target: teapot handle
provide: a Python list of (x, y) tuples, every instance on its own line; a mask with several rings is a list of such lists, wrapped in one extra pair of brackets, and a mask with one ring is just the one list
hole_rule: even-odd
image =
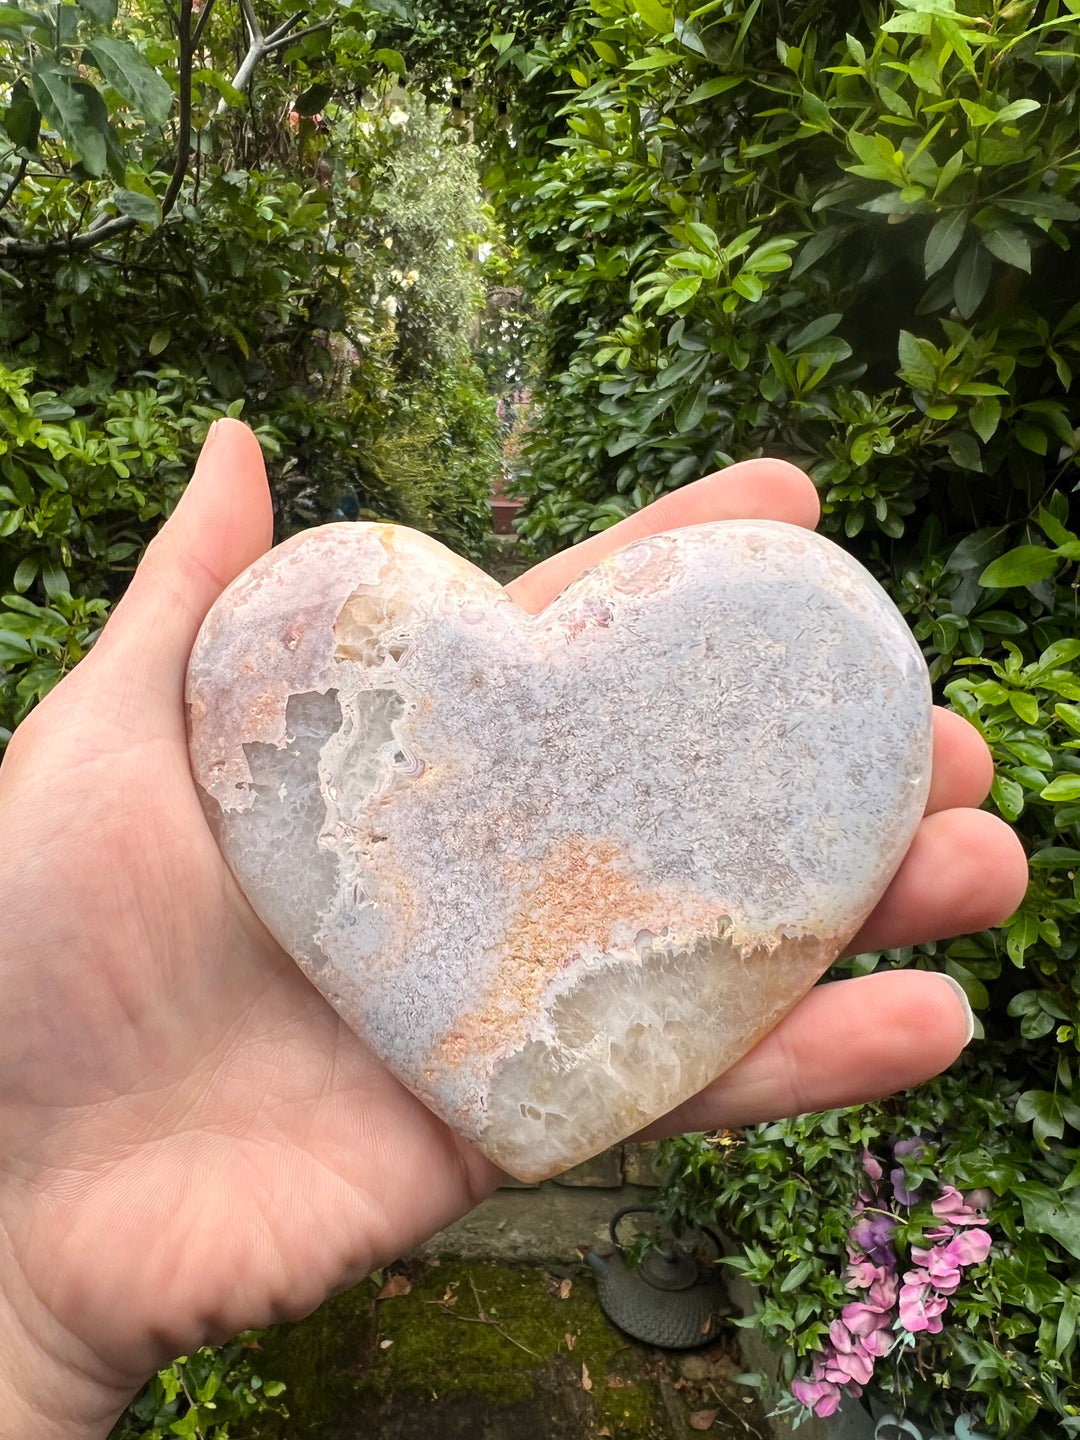
[[(617, 1211), (610, 1221), (609, 1230), (611, 1241), (620, 1254), (624, 1254), (626, 1248), (617, 1236), (618, 1226), (630, 1214), (648, 1214), (658, 1218), (658, 1211), (651, 1205), (629, 1205)], [(723, 1255), (723, 1247), (719, 1237), (711, 1228), (699, 1225), (692, 1228), (709, 1238), (716, 1252), (717, 1260)]]

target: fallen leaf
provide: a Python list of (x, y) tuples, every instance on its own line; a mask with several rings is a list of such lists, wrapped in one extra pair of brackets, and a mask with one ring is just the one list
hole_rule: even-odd
[(624, 1379), (616, 1375), (608, 1376), (607, 1383), (608, 1388), (625, 1388), (626, 1382)]
[(568, 1277), (561, 1280), (558, 1289), (558, 1298), (565, 1301), (569, 1296), (572, 1289), (573, 1283)]
[(693, 1412), (689, 1417), (689, 1423), (692, 1428), (699, 1431), (710, 1429), (719, 1411), (715, 1408)]
[(706, 1335), (710, 1334), (713, 1327), (714, 1317), (710, 1314), (704, 1322), (701, 1328), (701, 1334)]
[(455, 1304), (458, 1297), (452, 1285), (448, 1285), (444, 1293), (440, 1302), (442, 1305), (449, 1306)]
[(572, 1351), (576, 1343), (577, 1336), (568, 1332), (565, 1334), (564, 1338), (568, 1351)]
[(385, 1282), (377, 1295), (375, 1300), (382, 1300), (396, 1298), (410, 1293), (412, 1287), (408, 1278), (403, 1274), (396, 1274), (389, 1277)]
[(380, 1349), (386, 1350), (391, 1347), (394, 1342), (390, 1339), (385, 1339), (380, 1342)]
[(594, 1433), (599, 1437), (611, 1437), (612, 1433), (608, 1427), (604, 1426)]
[(590, 1377), (587, 1366), (583, 1362), (582, 1367), (581, 1386), (586, 1391), (591, 1391), (593, 1387), (593, 1383)]

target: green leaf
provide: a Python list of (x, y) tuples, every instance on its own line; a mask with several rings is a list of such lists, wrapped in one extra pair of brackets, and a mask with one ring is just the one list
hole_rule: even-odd
[(954, 281), (953, 293), (959, 313), (966, 319), (974, 313), (985, 296), (991, 276), (991, 264), (989, 254), (977, 240), (971, 243), (961, 258)]
[(813, 1262), (808, 1259), (803, 1259), (792, 1268), (784, 1278), (780, 1285), (780, 1293), (787, 1293), (798, 1288), (810, 1275), (813, 1270)]
[(114, 23), (118, 9), (118, 0), (77, 0), (78, 7), (101, 26), (107, 29)]
[(1068, 775), (1057, 777), (1040, 792), (1040, 798), (1053, 802), (1080, 800), (1080, 775)]
[(163, 328), (154, 332), (148, 343), (148, 351), (150, 355), (156, 356), (162, 353), (168, 346), (171, 340), (171, 329)]
[(1075, 1258), (1080, 1259), (1080, 1188), (1074, 1188), (1062, 1194), (1036, 1182), (1025, 1181), (1015, 1187), (1020, 1196), (1025, 1226), (1038, 1234), (1048, 1236), (1054, 1240)]
[(113, 193), (112, 199), (120, 213), (127, 215), (152, 228), (161, 224), (161, 206), (154, 197), (135, 191), (120, 189)]
[(928, 236), (924, 251), (924, 267), (927, 278), (940, 271), (953, 255), (961, 242), (966, 228), (967, 218), (966, 210), (958, 210), (941, 217), (932, 228)]
[(109, 36), (98, 36), (92, 43), (92, 59), (110, 85), (153, 128), (164, 125), (170, 113), (174, 97), (172, 87), (132, 43)]
[(654, 33), (663, 35), (671, 32), (673, 23), (672, 11), (658, 0), (633, 0), (634, 9)]
[(972, 435), (965, 430), (954, 430), (949, 432), (946, 438), (947, 449), (953, 462), (962, 469), (975, 472), (981, 472), (983, 468), (982, 461), (978, 446)]
[[(1036, 1142), (1045, 1149), (1049, 1138), (1061, 1139), (1064, 1132), (1064, 1120), (1056, 1098), (1051, 1092), (1031, 1090), (1024, 1093), (1017, 1098), (1015, 1109), (1016, 1118), (1023, 1122), (1032, 1122)], [(1031, 1225), (1025, 1207), (1025, 1223)]]
[(662, 302), (658, 307), (658, 314), (664, 314), (692, 300), (700, 288), (703, 278), (697, 274), (676, 280), (668, 289)]
[(1035, 696), (1018, 691), (1014, 691), (1009, 694), (1009, 704), (1022, 721), (1029, 725), (1037, 724), (1039, 717), (1039, 706)]
[(1042, 456), (1047, 454), (1049, 441), (1046, 431), (1040, 426), (1019, 420), (1015, 426), (1016, 439), (1022, 447), (1035, 454)]
[(1002, 408), (999, 400), (992, 396), (985, 396), (978, 399), (969, 412), (968, 418), (972, 428), (984, 444), (989, 442), (996, 431), (1001, 420)]
[(38, 560), (33, 557), (25, 557), (18, 565), (15, 570), (12, 583), (16, 592), (21, 594), (28, 590), (36, 578), (38, 571)]
[(1041, 546), (1024, 545), (1010, 550), (992, 562), (980, 574), (978, 584), (984, 588), (1006, 588), (1031, 585), (1049, 577), (1057, 570), (1060, 561), (1053, 551)]
[(696, 428), (707, 411), (709, 387), (703, 384), (695, 391), (690, 391), (682, 398), (675, 412), (675, 428), (678, 433), (684, 434)]
[(1080, 1290), (1070, 1285), (1058, 1319), (1055, 1337), (1054, 1347), (1055, 1355), (1060, 1357), (1068, 1350), (1076, 1333), (1078, 1322), (1080, 1318)]
[(78, 72), (60, 65), (50, 59), (39, 57), (31, 68), (30, 81), (33, 96), (43, 116), (80, 160), (88, 174), (99, 176), (104, 173), (107, 161), (106, 137), (94, 117), (84, 89), (85, 84)]
[(62, 565), (48, 557), (41, 563), (41, 577), (46, 593), (51, 600), (70, 595), (70, 586), (67, 574)]
[[(408, 74), (405, 60), (401, 53), (395, 49), (389, 48), (380, 48), (373, 52), (371, 58), (374, 63), (382, 65), (398, 76), (403, 78)], [(313, 111), (297, 111), (301, 114), (315, 114), (321, 111), (326, 102), (324, 99)], [(326, 86), (327, 93), (326, 100), (332, 92), (332, 87)], [(319, 88), (313, 85), (311, 89)]]
[(996, 257), (1012, 267), (1031, 273), (1031, 253), (1029, 241), (1024, 233), (1019, 228), (1010, 226), (1001, 226), (981, 232), (982, 244)]
[(13, 142), (24, 150), (37, 151), (42, 116), (24, 81), (20, 78), (12, 88), (11, 99), (3, 119), (4, 126)]
[(1024, 794), (1021, 786), (1003, 775), (998, 774), (992, 783), (991, 794), (994, 801), (1003, 817), (1011, 822), (1016, 820), (1024, 809)]
[(683, 103), (690, 105), (694, 105), (729, 91), (743, 84), (743, 76), (730, 74), (716, 77), (697, 86), (690, 94)]

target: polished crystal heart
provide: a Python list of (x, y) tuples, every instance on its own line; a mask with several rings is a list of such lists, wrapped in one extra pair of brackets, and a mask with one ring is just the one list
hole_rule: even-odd
[(252, 907), (333, 1006), (415, 1094), (499, 1164), (524, 1180), (550, 1175), (629, 1135), (712, 1081), (781, 1019), (851, 939), (899, 866), (923, 810), (930, 770), (930, 686), (921, 654), (900, 616), (871, 576), (829, 540), (772, 521), (711, 523), (643, 539), (600, 563), (536, 618), (523, 613), (488, 576), (421, 534), (381, 524), (334, 525), (299, 535), (261, 559), (226, 591), (205, 621), (190, 662), (188, 696), (193, 769), (212, 828)]

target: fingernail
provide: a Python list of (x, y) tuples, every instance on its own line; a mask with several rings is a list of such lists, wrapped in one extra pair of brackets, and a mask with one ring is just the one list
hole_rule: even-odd
[(939, 975), (941, 979), (950, 986), (962, 1004), (966, 1019), (967, 1031), (964, 1043), (965, 1047), (973, 1039), (975, 1028), (974, 1014), (964, 989), (956, 979), (947, 975)]
[(219, 432), (220, 420), (213, 421), (208, 429), (201, 448), (200, 454), (205, 454), (211, 446)]

